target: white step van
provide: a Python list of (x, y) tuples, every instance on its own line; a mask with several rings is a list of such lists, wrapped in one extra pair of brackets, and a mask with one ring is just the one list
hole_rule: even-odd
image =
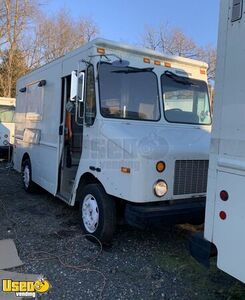
[(14, 120), (15, 104), (15, 100), (14, 98), (10, 98), (0, 97), (0, 157), (2, 157), (2, 154), (7, 153), (11, 150), (14, 143), (14, 137), (15, 125)]
[(191, 245), (191, 251), (193, 256), (203, 263), (208, 264), (208, 258), (213, 254), (217, 254), (217, 264), (220, 269), (240, 280), (245, 283), (245, 260), (244, 256), (245, 250), (245, 237), (244, 233), (245, 217), (245, 202), (243, 189), (245, 185), (245, 88), (244, 80), (245, 60), (245, 44), (244, 40), (245, 30), (245, 1), (241, 0), (222, 0), (220, 5), (220, 15), (217, 69), (215, 91), (213, 126), (211, 142), (210, 159), (208, 181), (207, 204), (206, 209), (204, 239), (201, 238), (201, 234), (196, 234), (193, 238)]
[(148, 49), (143, 49), (101, 39), (97, 39), (85, 45), (19, 79), (17, 84), (16, 137), (14, 157), (14, 168), (22, 173), (25, 190), (30, 191), (36, 183), (71, 206), (80, 201), (81, 224), (84, 231), (106, 242), (111, 240), (115, 229), (116, 217), (123, 215), (130, 224), (148, 226), (152, 220), (160, 222), (182, 222), (190, 219), (194, 221), (204, 214), (208, 166), (211, 121), (207, 81), (207, 65), (202, 62), (184, 58), (167, 56)]

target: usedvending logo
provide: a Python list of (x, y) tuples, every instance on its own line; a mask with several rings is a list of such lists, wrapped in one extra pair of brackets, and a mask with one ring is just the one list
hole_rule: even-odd
[(30, 297), (35, 298), (37, 293), (39, 294), (43, 294), (49, 291), (51, 287), (50, 283), (49, 282), (46, 278), (43, 277), (35, 281), (15, 281), (11, 279), (3, 279), (2, 282), (2, 291), (5, 293), (15, 293), (16, 297)]

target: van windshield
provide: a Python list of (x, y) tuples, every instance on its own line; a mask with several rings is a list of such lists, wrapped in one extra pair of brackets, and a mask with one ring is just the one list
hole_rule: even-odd
[(165, 72), (161, 77), (161, 81), (163, 96), (165, 115), (165, 117), (168, 122), (194, 124), (207, 125), (211, 125), (211, 118), (209, 100), (208, 92), (208, 88), (206, 82), (202, 81), (179, 76), (173, 73), (169, 72)]
[(0, 105), (0, 123), (13, 123), (14, 121), (14, 114), (15, 108), (14, 106)]
[(99, 79), (100, 101), (101, 114), (105, 117), (110, 118), (140, 120), (157, 121), (160, 119), (159, 96), (158, 89), (157, 76), (152, 71), (152, 69), (142, 69), (127, 67), (119, 68), (106, 63), (101, 63), (99, 66)]

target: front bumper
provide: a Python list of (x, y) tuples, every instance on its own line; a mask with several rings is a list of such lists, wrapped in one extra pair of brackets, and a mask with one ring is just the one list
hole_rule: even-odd
[(205, 210), (205, 205), (206, 197), (191, 199), (186, 199), (184, 204), (181, 200), (177, 200), (170, 203), (153, 204), (147, 205), (146, 204), (142, 205), (134, 204), (130, 203), (126, 205), (125, 214), (125, 218), (127, 223), (131, 225), (142, 229), (148, 227), (152, 226), (156, 226), (178, 224), (188, 223), (197, 224), (201, 224), (204, 222)]

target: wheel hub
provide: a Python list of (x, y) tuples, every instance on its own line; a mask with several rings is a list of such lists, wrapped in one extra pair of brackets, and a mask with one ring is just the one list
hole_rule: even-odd
[(28, 188), (30, 180), (30, 171), (27, 165), (26, 167), (25, 165), (23, 173), (23, 179), (25, 187)]
[(94, 233), (96, 230), (98, 226), (99, 222), (99, 210), (98, 205), (96, 199), (93, 195), (89, 194), (87, 194), (83, 202), (82, 209), (82, 216), (84, 225), (86, 229), (89, 233)]

